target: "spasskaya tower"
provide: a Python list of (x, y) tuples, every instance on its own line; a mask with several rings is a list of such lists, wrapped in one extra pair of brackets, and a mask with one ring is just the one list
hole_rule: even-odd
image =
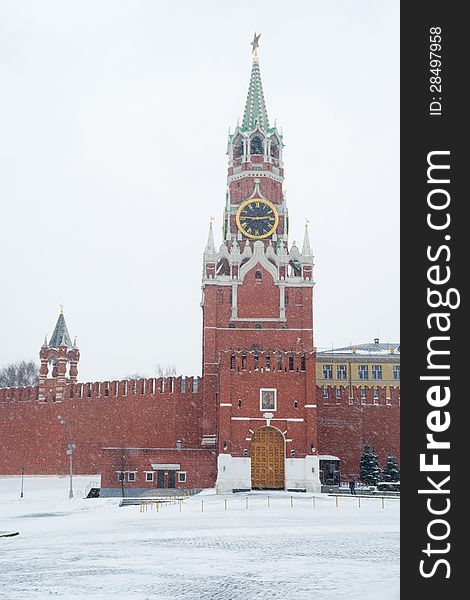
[(218, 447), (219, 454), (217, 486), (219, 490), (260, 488), (265, 489), (318, 489), (318, 465), (315, 394), (315, 350), (313, 344), (313, 258), (306, 226), (302, 249), (288, 243), (289, 216), (284, 192), (283, 137), (275, 125), (270, 126), (261, 79), (258, 51), (259, 35), (255, 34), (252, 44), (252, 69), (243, 118), (227, 139), (228, 171), (225, 208), (223, 214), (223, 241), (217, 250), (211, 222), (203, 260), (202, 298), (203, 320), (203, 402), (202, 447)]

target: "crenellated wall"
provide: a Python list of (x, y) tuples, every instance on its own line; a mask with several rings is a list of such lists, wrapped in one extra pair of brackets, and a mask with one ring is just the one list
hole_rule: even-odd
[[(385, 466), (387, 455), (393, 455), (400, 461), (400, 387), (393, 387), (388, 394), (386, 386), (379, 387), (378, 398), (374, 397), (374, 386), (368, 387), (345, 386), (341, 388), (341, 398), (336, 398), (335, 386), (317, 386), (318, 441), (320, 453), (338, 456), (341, 460), (341, 478), (346, 479), (350, 476), (359, 477), (359, 462), (365, 442), (371, 445), (377, 453), (381, 469)], [(361, 392), (365, 389), (365, 399)], [(329, 393), (327, 398), (325, 389)]]
[(181, 441), (183, 447), (198, 447), (201, 441), (202, 401), (202, 378), (169, 377), (148, 379), (72, 384), (64, 384), (64, 400), (55, 400), (61, 394), (53, 380), (47, 380), (46, 401), (38, 401), (38, 388), (0, 388), (0, 474), (17, 474), (25, 466), (25, 473), (46, 474), (68, 473), (68, 457), (65, 450), (70, 440), (69, 426), (60, 424), (58, 417), (62, 417), (71, 427), (73, 442), (77, 445), (73, 456), (75, 473), (90, 474), (100, 472), (101, 448), (115, 446), (176, 448), (176, 441)]

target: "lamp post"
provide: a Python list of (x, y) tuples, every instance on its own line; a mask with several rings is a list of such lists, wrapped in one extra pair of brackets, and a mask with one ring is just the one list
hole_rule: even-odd
[(25, 468), (26, 467), (22, 466), (21, 473), (21, 489), (20, 498), (23, 498), (24, 493), (24, 472)]
[(61, 425), (66, 425), (69, 429), (69, 442), (66, 453), (69, 457), (69, 479), (70, 483), (69, 490), (69, 499), (73, 497), (73, 451), (77, 444), (73, 443), (72, 428), (71, 424), (59, 415), (57, 418)]

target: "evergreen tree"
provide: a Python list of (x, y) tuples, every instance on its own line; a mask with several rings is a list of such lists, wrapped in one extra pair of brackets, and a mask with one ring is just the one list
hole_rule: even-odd
[(373, 448), (366, 443), (360, 459), (360, 480), (367, 485), (375, 485), (381, 480), (381, 471), (378, 462), (378, 458)]
[(386, 465), (383, 471), (383, 480), (392, 482), (399, 481), (400, 477), (400, 472), (397, 459), (393, 456), (388, 456), (387, 459)]

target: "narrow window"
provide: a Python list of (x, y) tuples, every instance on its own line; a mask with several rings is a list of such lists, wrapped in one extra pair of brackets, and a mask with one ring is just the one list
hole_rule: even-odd
[(341, 399), (341, 388), (336, 388), (335, 393), (336, 399), (339, 400)]
[(323, 397), (324, 399), (328, 399), (329, 397), (329, 391), (327, 387), (323, 388)]
[(258, 370), (258, 366), (259, 360), (258, 352), (255, 352), (254, 355), (254, 370), (256, 371)]
[(261, 282), (262, 280), (262, 272), (258, 270), (255, 273), (255, 281), (257, 282)]
[(379, 396), (379, 391), (378, 387), (374, 387), (373, 392), (373, 396), (374, 404), (378, 404)]
[(298, 409), (298, 402), (296, 399), (294, 402), (294, 409)]
[(278, 353), (278, 370), (282, 370), (282, 354), (280, 353)]
[(193, 393), (197, 393), (198, 389), (198, 379), (196, 378), (194, 378), (193, 381), (192, 389)]
[(154, 480), (154, 473), (153, 471), (151, 472), (146, 472), (146, 482), (153, 482)]
[(186, 377), (183, 376), (181, 379), (181, 392), (184, 393), (186, 392)]
[(289, 360), (289, 370), (292, 371), (294, 370), (294, 356), (291, 354), (290, 353)]
[(393, 379), (396, 380), (400, 380), (400, 365), (394, 365), (393, 368)]
[(322, 368), (323, 379), (333, 379), (333, 372), (332, 365), (328, 364), (324, 364)]
[(130, 482), (131, 483), (136, 481), (136, 472), (128, 472), (128, 482)]
[(306, 370), (306, 361), (305, 354), (302, 354), (301, 359), (301, 370), (304, 371)]
[(242, 370), (246, 370), (246, 356), (244, 353), (242, 356)]
[(106, 383), (105, 385), (105, 389), (104, 393), (105, 397), (108, 397), (109, 395), (109, 383)]
[(186, 483), (186, 472), (184, 472), (180, 471), (179, 473), (178, 471), (178, 482), (181, 483)]
[(337, 365), (337, 379), (340, 380), (346, 380), (347, 378), (347, 369), (346, 365)]
[(360, 393), (361, 403), (365, 404), (366, 400), (366, 390), (363, 388), (361, 388)]
[(235, 369), (235, 358), (234, 354), (231, 354), (230, 359), (230, 369), (233, 370)]

